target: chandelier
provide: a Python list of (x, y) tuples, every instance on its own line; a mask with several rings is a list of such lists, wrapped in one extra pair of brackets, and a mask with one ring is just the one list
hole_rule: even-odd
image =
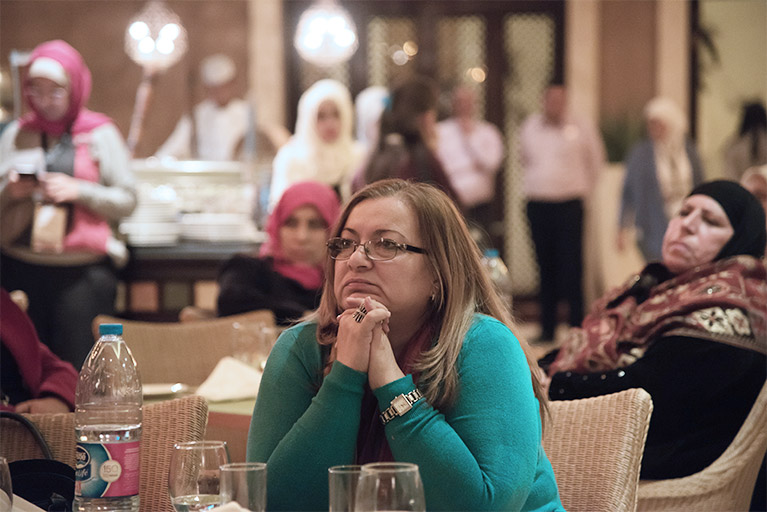
[(349, 13), (334, 0), (319, 0), (301, 15), (294, 39), (294, 45), (299, 54), (304, 60), (321, 67), (329, 67), (347, 61), (358, 48), (358, 41), (356, 27)]
[(126, 30), (124, 42), (125, 50), (131, 59), (142, 67), (143, 75), (137, 91), (128, 137), (126, 141), (131, 155), (135, 153), (142, 131), (144, 118), (151, 100), (154, 79), (160, 73), (179, 61), (187, 51), (187, 34), (180, 21), (179, 17), (159, 0), (150, 0), (140, 12), (130, 21)]
[(163, 71), (179, 61), (186, 51), (187, 47), (187, 36), (186, 31), (181, 24), (179, 17), (158, 0), (150, 0), (145, 6), (129, 23), (125, 35), (125, 50), (132, 60), (143, 67), (155, 71)]

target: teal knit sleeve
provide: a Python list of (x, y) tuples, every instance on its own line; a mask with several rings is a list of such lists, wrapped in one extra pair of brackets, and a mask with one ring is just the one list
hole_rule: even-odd
[[(548, 475), (547, 489), (540, 489), (536, 482), (541, 471), (551, 473), (551, 468), (541, 450), (541, 425), (538, 404), (532, 389), (530, 370), (524, 353), (518, 341), (509, 329), (495, 319), (479, 316), (466, 337), (458, 362), (459, 385), (458, 398), (451, 408), (439, 411), (422, 399), (406, 414), (391, 421), (386, 427), (386, 437), (396, 461), (418, 463), (424, 485), (428, 510), (525, 510), (533, 504), (527, 501), (534, 494), (534, 502), (549, 501), (551, 510), (561, 508), (553, 475)], [(414, 386), (410, 375), (375, 390), (380, 409), (385, 409), (396, 395), (410, 391)]]
[(335, 361), (329, 373), (323, 380), (321, 350), (315, 341), (315, 324), (301, 324), (283, 333), (272, 350), (262, 378), (248, 436), (247, 460), (268, 462), (268, 510), (327, 510), (328, 496), (328, 466), (353, 463), (363, 389), (368, 376)]

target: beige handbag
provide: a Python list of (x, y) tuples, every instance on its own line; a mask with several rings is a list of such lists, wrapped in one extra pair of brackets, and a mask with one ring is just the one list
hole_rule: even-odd
[(35, 206), (31, 237), (31, 247), (34, 252), (45, 253), (60, 253), (63, 251), (64, 239), (67, 229), (69, 208), (65, 206), (60, 206), (48, 203), (43, 203), (37, 202)]

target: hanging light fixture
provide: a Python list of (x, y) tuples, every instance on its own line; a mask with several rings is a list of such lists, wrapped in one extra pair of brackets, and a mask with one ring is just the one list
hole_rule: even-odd
[(143, 76), (138, 88), (127, 141), (131, 155), (133, 155), (141, 135), (144, 117), (151, 99), (154, 80), (158, 73), (164, 71), (181, 59), (187, 50), (187, 34), (180, 21), (179, 17), (159, 0), (150, 0), (145, 6), (129, 23), (125, 33), (124, 44), (125, 50), (131, 59), (143, 68)]
[(301, 15), (294, 39), (294, 45), (300, 56), (305, 60), (318, 66), (329, 67), (348, 60), (352, 56), (359, 46), (356, 27), (349, 13), (335, 0), (319, 0)]
[(125, 35), (125, 50), (132, 60), (143, 67), (158, 71), (163, 71), (179, 61), (186, 51), (187, 47), (187, 36), (186, 31), (181, 24), (179, 17), (158, 0), (151, 0), (145, 6), (129, 23)]

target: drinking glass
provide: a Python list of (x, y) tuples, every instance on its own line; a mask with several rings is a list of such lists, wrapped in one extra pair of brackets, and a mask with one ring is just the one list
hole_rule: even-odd
[(328, 468), (329, 480), (329, 512), (350, 512), (354, 511), (355, 496), (362, 465), (338, 465)]
[(275, 329), (262, 322), (251, 322), (245, 323), (235, 322), (231, 325), (234, 331), (232, 341), (232, 355), (233, 357), (246, 363), (260, 371), (263, 371), (267, 359), (276, 338), (275, 333)]
[(221, 504), (220, 489), (220, 466), (229, 463), (229, 458), (226, 443), (222, 441), (194, 441), (176, 443), (171, 457), (168, 481), (170, 498), (176, 512), (192, 512), (208, 510)]
[(400, 511), (425, 512), (425, 501), (423, 488), (417, 464), (391, 462), (393, 463), (376, 463), (366, 464), (362, 466), (355, 499), (354, 511)]
[(266, 507), (267, 481), (267, 464), (258, 462), (248, 462), (244, 463), (229, 463), (221, 466), (221, 497), (223, 505), (233, 501), (251, 512), (264, 512)]
[(12, 483), (8, 463), (6, 457), (0, 457), (0, 511), (10, 511), (12, 508), (13, 498)]

